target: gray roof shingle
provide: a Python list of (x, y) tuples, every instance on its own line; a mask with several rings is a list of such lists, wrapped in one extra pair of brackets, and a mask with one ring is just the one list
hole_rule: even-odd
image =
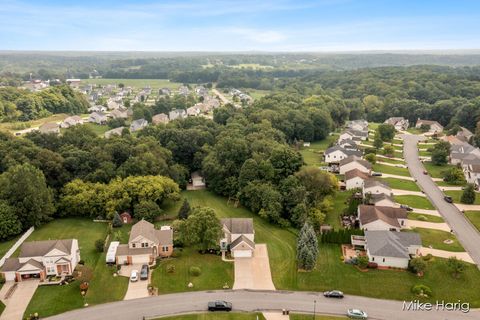
[(411, 246), (421, 246), (422, 244), (421, 239), (419, 234), (414, 232), (404, 232), (382, 231), (365, 231), (365, 236), (368, 250), (371, 255), (388, 257), (409, 258), (408, 247)]

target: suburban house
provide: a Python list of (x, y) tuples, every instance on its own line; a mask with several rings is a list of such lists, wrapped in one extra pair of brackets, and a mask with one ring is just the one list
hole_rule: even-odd
[(453, 146), (454, 145), (461, 145), (466, 144), (466, 142), (459, 139), (457, 136), (450, 135), (448, 136), (444, 136), (440, 138), (442, 140), (448, 142)]
[(185, 118), (187, 115), (185, 110), (183, 109), (174, 109), (169, 112), (169, 117), (170, 121), (172, 121), (179, 118)]
[(7, 258), (1, 270), (4, 276), (6, 281), (20, 281), (32, 278), (37, 278), (43, 281), (47, 276), (51, 276), (71, 275), (76, 267), (80, 259), (80, 252), (77, 239), (65, 239), (61, 240), (52, 240), (25, 242), (20, 248), (20, 252), (17, 258)]
[(133, 132), (139, 131), (143, 129), (148, 126), (148, 121), (144, 119), (139, 119), (132, 121), (132, 122), (130, 126), (130, 131)]
[(93, 106), (89, 108), (88, 109), (89, 112), (105, 112), (107, 110), (104, 106), (98, 105), (94, 105), (96, 106)]
[(370, 178), (370, 176), (366, 173), (358, 169), (353, 169), (346, 172), (345, 173), (345, 178), (346, 190), (356, 189), (359, 188), (363, 188), (364, 182), (366, 180)]
[(182, 87), (179, 87), (178, 92), (179, 95), (185, 96), (189, 95), (190, 91), (188, 87), (184, 86), (180, 86)]
[(348, 171), (355, 169), (357, 169), (367, 174), (371, 173), (372, 166), (370, 162), (364, 160), (359, 157), (354, 155), (350, 155), (339, 162), (339, 172), (340, 174), (344, 174)]
[(327, 149), (324, 154), (326, 164), (327, 163), (340, 163), (340, 161), (348, 157), (349, 156), (354, 156), (361, 157), (362, 155), (362, 151), (356, 150), (351, 150), (345, 149), (339, 146), (334, 146)]
[(465, 177), (468, 183), (474, 184), (478, 187), (480, 184), (480, 164), (470, 164), (466, 166), (465, 167), (464, 171)]
[(89, 115), (88, 122), (96, 123), (101, 125), (106, 124), (106, 123), (108, 119), (107, 114), (106, 114), (102, 112), (94, 112)]
[(461, 127), (460, 126), (460, 130), (457, 132), (456, 137), (460, 140), (465, 142), (469, 142), (472, 137), (473, 137), (473, 133), (469, 130), (467, 128)]
[(119, 103), (111, 99), (109, 99), (107, 103), (107, 108), (110, 110), (116, 110), (123, 106)]
[(461, 163), (465, 160), (471, 159), (480, 158), (480, 149), (474, 147), (467, 143), (464, 143), (460, 145), (457, 144), (451, 145), (450, 162), (452, 164), (456, 165)]
[(121, 136), (123, 131), (126, 128), (122, 126), (122, 127), (115, 128), (107, 131), (104, 133), (104, 137), (107, 138), (109, 138), (115, 135)]
[(39, 127), (39, 131), (42, 133), (49, 134), (56, 134), (60, 133), (60, 127), (57, 123), (52, 122), (43, 124)]
[(379, 206), (363, 205), (358, 205), (358, 217), (360, 225), (360, 229), (365, 230), (380, 230), (399, 231), (406, 226), (407, 215), (407, 211), (403, 208), (399, 208)]
[(167, 115), (164, 113), (159, 113), (161, 114), (157, 114), (152, 117), (152, 123), (155, 125), (157, 125), (161, 123), (163, 124), (167, 124), (169, 121), (168, 115)]
[(392, 194), (392, 191), (390, 187), (386, 184), (381, 181), (371, 178), (369, 179), (365, 180), (362, 190), (363, 195), (370, 194), (372, 195), (377, 194), (385, 194), (389, 196), (393, 195)]
[(384, 193), (376, 194), (372, 194), (368, 193), (366, 197), (366, 201), (370, 204), (375, 206), (392, 207), (399, 207), (399, 206), (390, 195)]
[(221, 224), (224, 237), (220, 241), (220, 247), (223, 252), (229, 250), (234, 258), (248, 257), (252, 257), (255, 249), (253, 219), (251, 218), (226, 218), (221, 220)]
[(385, 267), (404, 268), (404, 269), (408, 268), (409, 262), (412, 257), (418, 256), (422, 244), (421, 239), (419, 234), (414, 232), (402, 232), (380, 231), (365, 231), (365, 237), (358, 236), (352, 237), (352, 243), (356, 246), (363, 246), (365, 249), (370, 262), (374, 262), (380, 267)]
[(186, 109), (187, 116), (198, 116), (201, 112), (199, 108), (195, 106), (187, 108), (187, 111)]
[(62, 123), (60, 125), (61, 128), (68, 128), (74, 126), (83, 124), (83, 120), (80, 116), (76, 115), (75, 116), (71, 116), (64, 119)]
[(402, 117), (390, 117), (389, 119), (385, 120), (384, 124), (389, 124), (394, 126), (397, 131), (404, 131), (408, 129), (409, 125), (409, 120)]
[(416, 123), (415, 128), (419, 128), (423, 125), (425, 125), (429, 126), (429, 132), (432, 133), (439, 133), (443, 131), (443, 126), (439, 123), (437, 121), (425, 120), (418, 118), (417, 122)]
[(338, 145), (345, 149), (350, 150), (356, 150), (358, 149), (357, 144), (354, 140), (350, 139), (345, 139), (343, 140), (339, 140), (337, 144)]
[(339, 135), (339, 141), (347, 139), (358, 140), (363, 140), (363, 141), (368, 139), (368, 131), (363, 131), (357, 130), (349, 129)]
[(114, 119), (124, 119), (128, 118), (127, 112), (124, 108), (124, 110), (118, 109), (116, 109), (110, 112), (110, 116)]
[(367, 131), (368, 133), (368, 122), (365, 120), (361, 120), (361, 119), (359, 120), (352, 120), (347, 122), (346, 127), (349, 129), (360, 131)]
[(173, 232), (172, 228), (168, 226), (164, 226), (156, 230), (153, 224), (145, 220), (141, 220), (132, 226), (129, 238), (128, 244), (121, 244), (117, 247), (116, 256), (116, 264), (138, 264), (153, 263), (157, 257), (169, 257), (173, 252)]

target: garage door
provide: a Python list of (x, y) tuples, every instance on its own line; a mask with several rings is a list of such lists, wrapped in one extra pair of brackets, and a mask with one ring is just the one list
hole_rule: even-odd
[(150, 260), (150, 255), (136, 255), (132, 256), (132, 264), (148, 264)]
[(252, 250), (234, 250), (232, 253), (234, 258), (235, 257), (239, 257), (237, 258), (244, 257), (252, 257)]
[(7, 281), (14, 281), (15, 279), (15, 272), (5, 272), (4, 274), (6, 282)]

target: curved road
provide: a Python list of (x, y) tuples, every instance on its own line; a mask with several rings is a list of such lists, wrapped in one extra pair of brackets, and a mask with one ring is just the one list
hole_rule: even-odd
[(444, 194), (432, 180), (430, 176), (423, 174), (424, 166), (420, 161), (418, 155), (417, 143), (422, 137), (415, 135), (408, 135), (403, 135), (404, 143), (404, 157), (409, 169), (411, 176), (417, 180), (417, 183), (437, 209), (447, 223), (454, 232), (460, 242), (478, 266), (480, 266), (480, 234), (454, 205), (447, 203), (444, 199)]
[(144, 317), (150, 319), (163, 316), (206, 311), (207, 301), (218, 300), (226, 300), (232, 302), (234, 311), (263, 311), (287, 309), (293, 312), (299, 312), (312, 313), (315, 299), (316, 300), (316, 313), (338, 315), (345, 315), (346, 309), (354, 307), (363, 309), (368, 313), (369, 319), (402, 320), (420, 319), (425, 320), (442, 320), (449, 319), (453, 320), (480, 319), (480, 310), (475, 310), (465, 313), (458, 311), (402, 311), (403, 302), (399, 301), (383, 300), (354, 296), (347, 296), (343, 299), (328, 299), (323, 297), (321, 293), (304, 292), (227, 290), (225, 291), (208, 291), (171, 294), (133, 300), (128, 300), (98, 305), (72, 311), (49, 318), (51, 320), (69, 320), (73, 319), (98, 320), (112, 319), (119, 320), (140, 320)]

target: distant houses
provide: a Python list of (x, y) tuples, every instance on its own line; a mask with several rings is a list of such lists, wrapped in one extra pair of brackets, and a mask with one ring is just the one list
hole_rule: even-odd
[(389, 124), (394, 126), (397, 131), (404, 131), (408, 129), (409, 125), (409, 120), (402, 117), (390, 117), (389, 119), (385, 120), (384, 124)]
[(183, 109), (174, 109), (169, 112), (169, 117), (170, 121), (172, 121), (178, 119), (182, 119), (186, 117), (187, 115), (186, 111)]
[(61, 128), (68, 128), (74, 126), (83, 124), (83, 120), (80, 116), (76, 115), (75, 116), (71, 116), (64, 119), (62, 123), (60, 125)]
[(143, 129), (148, 126), (148, 121), (144, 119), (139, 119), (132, 121), (132, 122), (130, 126), (130, 131), (133, 132), (139, 131)]
[(439, 122), (435, 121), (427, 120), (423, 120), (419, 118), (416, 123), (415, 128), (420, 128), (423, 126), (428, 126), (429, 130), (427, 131), (432, 134), (437, 134), (443, 132), (443, 127)]
[(94, 112), (89, 115), (88, 122), (94, 123), (102, 125), (106, 124), (108, 120), (107, 114), (102, 112)]
[(47, 134), (59, 134), (60, 132), (60, 127), (57, 123), (52, 122), (43, 124), (39, 127), (39, 131), (42, 133)]
[(152, 122), (154, 125), (161, 124), (167, 124), (169, 121), (169, 116), (163, 113), (159, 113), (161, 114), (157, 114), (152, 117)]

